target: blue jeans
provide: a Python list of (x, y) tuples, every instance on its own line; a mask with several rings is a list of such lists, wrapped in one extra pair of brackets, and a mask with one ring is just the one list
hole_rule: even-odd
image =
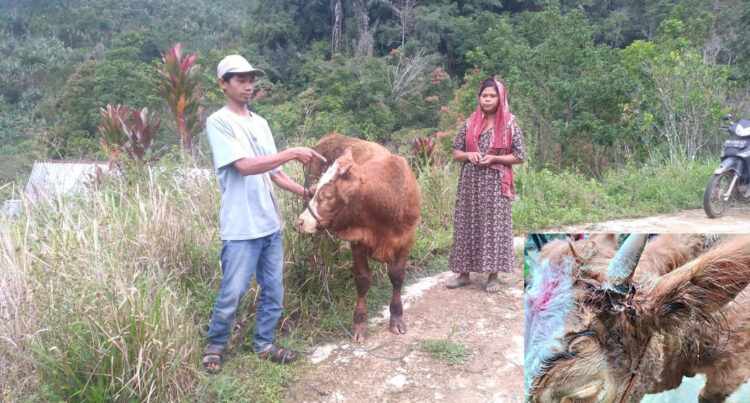
[(283, 284), (283, 249), (280, 231), (258, 239), (222, 241), (221, 260), (221, 267), (223, 275), (220, 291), (215, 302), (207, 336), (208, 343), (226, 347), (237, 308), (248, 287), (254, 273), (261, 290), (258, 302), (258, 311), (256, 319), (256, 330), (253, 340), (255, 352), (261, 352), (268, 348), (274, 339), (274, 328), (281, 315), (284, 291)]

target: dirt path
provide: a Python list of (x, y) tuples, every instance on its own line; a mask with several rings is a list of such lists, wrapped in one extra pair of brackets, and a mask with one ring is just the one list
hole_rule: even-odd
[(621, 219), (596, 223), (569, 226), (561, 228), (543, 230), (549, 234), (555, 232), (564, 233), (611, 232), (623, 233), (634, 232), (665, 233), (750, 233), (750, 206), (746, 205), (732, 206), (722, 217), (715, 219), (708, 218), (702, 209), (680, 211), (676, 213), (633, 219)]
[[(310, 358), (313, 368), (288, 389), (287, 401), (300, 402), (396, 401), (400, 403), (431, 401), (460, 402), (519, 402), (523, 400), (523, 287), (521, 259), (517, 259), (518, 267), (516, 273), (501, 275), (502, 291), (494, 295), (487, 294), (483, 287), (485, 276), (473, 276), (470, 286), (448, 291), (442, 285), (454, 275), (449, 272), (423, 279), (406, 289), (404, 296), (404, 318), (409, 332), (398, 337), (387, 330), (387, 307), (384, 308), (385, 317), (370, 319), (369, 336), (363, 347), (371, 349), (383, 343), (405, 342), (412, 350), (400, 360), (377, 358), (363, 352), (344, 351), (334, 344), (319, 346)], [(469, 355), (462, 364), (452, 364), (443, 359), (435, 359), (418, 347), (424, 340), (446, 340), (463, 344)], [(388, 356), (399, 356), (408, 353), (403, 344), (389, 344), (373, 353)], [(340, 345), (349, 351), (356, 348), (351, 342), (345, 341)]]

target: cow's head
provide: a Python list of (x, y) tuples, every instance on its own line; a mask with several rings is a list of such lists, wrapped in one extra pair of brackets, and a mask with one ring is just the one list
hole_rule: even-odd
[[(618, 402), (627, 394), (627, 401), (638, 401), (657, 374), (659, 353), (652, 351), (649, 356), (657, 359), (643, 360), (653, 334), (685, 334), (683, 330), (698, 323), (710, 327), (714, 320), (712, 314), (726, 305), (750, 282), (750, 237), (736, 238), (720, 243), (704, 253), (694, 245), (669, 245), (681, 238), (665, 236), (655, 238), (645, 247), (647, 236), (633, 235), (618, 249), (613, 236), (597, 235), (585, 240), (570, 243), (556, 241), (545, 246), (525, 296), (525, 388), (527, 401), (572, 403), (581, 402)], [(692, 242), (685, 235), (680, 242)]]
[(350, 147), (328, 169), (321, 178), (316, 187), (316, 191), (308, 207), (299, 217), (298, 225), (304, 232), (313, 233), (322, 228), (328, 228), (340, 213), (358, 193), (364, 178), (361, 166), (354, 162)]

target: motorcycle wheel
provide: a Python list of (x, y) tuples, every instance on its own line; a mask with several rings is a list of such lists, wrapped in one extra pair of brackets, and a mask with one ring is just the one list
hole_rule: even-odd
[(727, 171), (720, 174), (714, 174), (709, 181), (705, 190), (703, 204), (706, 214), (711, 218), (717, 218), (721, 216), (730, 205), (732, 201), (736, 196), (737, 192), (736, 186), (731, 194), (725, 199), (724, 196), (728, 190), (731, 183), (737, 173), (733, 171)]

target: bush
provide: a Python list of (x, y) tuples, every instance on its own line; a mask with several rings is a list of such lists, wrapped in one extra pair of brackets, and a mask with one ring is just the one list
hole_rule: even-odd
[(555, 172), (545, 169), (534, 171), (525, 167), (516, 170), (516, 186), (519, 199), (513, 205), (513, 218), (514, 232), (538, 232), (546, 228), (570, 224), (594, 222), (603, 220), (671, 212), (688, 208), (701, 208), (702, 195), (709, 177), (716, 165), (715, 161), (682, 159), (675, 163), (654, 161), (638, 167), (628, 165), (619, 171), (611, 170), (607, 172), (602, 182), (586, 178), (583, 174), (567, 171)]

